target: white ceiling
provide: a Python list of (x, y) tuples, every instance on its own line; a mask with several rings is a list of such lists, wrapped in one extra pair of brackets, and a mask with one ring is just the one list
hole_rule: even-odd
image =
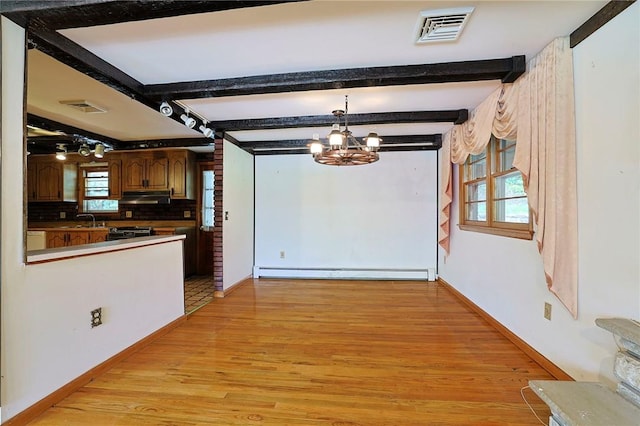
[[(568, 35), (608, 2), (604, 1), (334, 1), (317, 0), (107, 25), (61, 30), (62, 34), (144, 84), (166, 83), (306, 71), (488, 59), (525, 55), (529, 60), (555, 37)], [(201, 137), (198, 133), (33, 49), (29, 53), (28, 112), (125, 141), (166, 138)], [(466, 108), (471, 110), (499, 85), (499, 80), (478, 82), (378, 87), (182, 100), (185, 105), (205, 119), (213, 120), (322, 115), (344, 106), (344, 95), (349, 94), (349, 113), (440, 110)], [(435, 44), (415, 44), (416, 24), (421, 10), (454, 8), (474, 5), (475, 10), (458, 41)], [(448, 131), (452, 123), (419, 123), (352, 127), (353, 135), (362, 136), (372, 129), (383, 135), (433, 134)], [(229, 132), (238, 141), (311, 138), (314, 132), (324, 137), (330, 129), (326, 128), (291, 129)], [(59, 104), (59, 100), (85, 99), (107, 109), (103, 114), (81, 113)]]

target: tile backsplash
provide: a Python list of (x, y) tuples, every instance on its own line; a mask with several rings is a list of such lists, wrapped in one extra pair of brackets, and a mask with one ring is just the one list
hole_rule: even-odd
[[(189, 219), (194, 220), (196, 217), (196, 200), (171, 200), (170, 204), (160, 205), (122, 205), (117, 215), (111, 214), (105, 215), (95, 214), (96, 221), (131, 220), (185, 220), (185, 211), (189, 211)], [(76, 202), (33, 202), (28, 204), (28, 223), (39, 222), (64, 221), (75, 220), (78, 212), (78, 206)], [(131, 212), (131, 217), (127, 217), (127, 212)], [(61, 218), (61, 213), (64, 213), (65, 218)]]

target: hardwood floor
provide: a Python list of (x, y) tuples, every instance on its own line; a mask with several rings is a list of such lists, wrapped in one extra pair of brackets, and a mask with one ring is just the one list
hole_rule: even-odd
[[(253, 280), (223, 299), (217, 299), (190, 315), (187, 322), (119, 364), (43, 414), (31, 424), (40, 425), (316, 425), (346, 426), (363, 425), (531, 425), (540, 424), (521, 398), (520, 390), (531, 379), (553, 379), (549, 374), (452, 295), (446, 288), (434, 283), (416, 282), (281, 280)], [(541, 418), (548, 418), (548, 408), (529, 391), (525, 395)]]

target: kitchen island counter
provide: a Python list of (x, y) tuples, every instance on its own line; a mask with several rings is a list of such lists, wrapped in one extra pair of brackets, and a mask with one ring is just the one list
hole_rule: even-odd
[(31, 264), (56, 261), (72, 258), (97, 255), (117, 251), (127, 250), (152, 245), (168, 243), (185, 239), (185, 235), (174, 235), (170, 236), (153, 236), (134, 238), (90, 244), (79, 245), (69, 247), (27, 251), (27, 264)]

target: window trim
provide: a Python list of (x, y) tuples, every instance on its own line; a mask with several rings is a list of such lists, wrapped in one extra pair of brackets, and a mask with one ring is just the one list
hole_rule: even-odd
[[(529, 219), (528, 223), (521, 223), (503, 222), (494, 220), (494, 202), (500, 198), (494, 198), (494, 193), (495, 179), (513, 172), (516, 168), (494, 172), (494, 164), (499, 164), (498, 156), (503, 151), (497, 144), (501, 140), (492, 135), (490, 140), (485, 149), (485, 176), (481, 178), (470, 179), (469, 181), (465, 181), (465, 169), (468, 165), (469, 157), (465, 163), (459, 165), (458, 169), (459, 173), (459, 218), (458, 229), (465, 231), (469, 231), (527, 240), (532, 240), (534, 232), (533, 228), (532, 213), (529, 209)], [(487, 221), (478, 221), (468, 220), (466, 208), (469, 204), (467, 201), (467, 194), (466, 189), (470, 183), (485, 182), (486, 188), (486, 213)]]

